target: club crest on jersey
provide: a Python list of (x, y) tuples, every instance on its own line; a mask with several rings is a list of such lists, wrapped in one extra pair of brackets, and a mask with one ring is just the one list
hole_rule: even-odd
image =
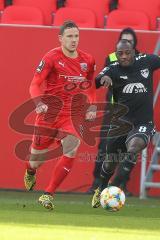
[(147, 78), (149, 75), (149, 69), (146, 68), (146, 69), (141, 70), (141, 75), (145, 78)]
[(87, 63), (80, 63), (81, 70), (84, 72), (88, 71), (87, 70)]
[(40, 73), (42, 71), (45, 64), (44, 60), (43, 62), (42, 60), (36, 70), (36, 72)]

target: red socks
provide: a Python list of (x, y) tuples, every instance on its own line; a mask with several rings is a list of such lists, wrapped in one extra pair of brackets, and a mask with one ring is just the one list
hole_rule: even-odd
[(74, 160), (75, 158), (68, 157), (66, 156), (62, 156), (55, 166), (53, 170), (50, 182), (48, 186), (45, 190), (45, 192), (53, 194), (57, 188), (62, 182), (66, 176), (67, 176), (71, 169), (73, 165)]

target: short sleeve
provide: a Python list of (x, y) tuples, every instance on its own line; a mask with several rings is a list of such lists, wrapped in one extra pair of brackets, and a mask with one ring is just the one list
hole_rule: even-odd
[(149, 64), (150, 65), (152, 70), (156, 70), (156, 69), (160, 68), (160, 57), (156, 55), (152, 54), (151, 55), (147, 55), (147, 59)]

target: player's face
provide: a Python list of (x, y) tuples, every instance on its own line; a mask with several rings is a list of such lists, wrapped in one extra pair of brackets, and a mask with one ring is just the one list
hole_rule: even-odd
[(132, 65), (134, 61), (135, 52), (131, 45), (132, 44), (127, 43), (129, 44), (118, 44), (116, 53), (118, 61), (121, 66), (126, 67)]
[(122, 34), (121, 39), (127, 40), (132, 43), (133, 47), (134, 45), (134, 39), (132, 35), (133, 34)]
[(75, 52), (77, 48), (79, 41), (79, 30), (76, 28), (67, 28), (66, 30), (65, 28), (63, 35), (60, 35), (59, 37), (62, 47), (63, 48), (67, 51), (73, 53), (71, 52)]

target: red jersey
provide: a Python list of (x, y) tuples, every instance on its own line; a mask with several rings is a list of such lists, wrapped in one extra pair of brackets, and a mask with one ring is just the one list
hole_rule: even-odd
[[(92, 103), (95, 101), (95, 90), (94, 81), (93, 77), (95, 69), (95, 63), (94, 58), (90, 55), (78, 49), (78, 57), (72, 58), (65, 56), (60, 46), (50, 51), (44, 56), (37, 69), (31, 84), (30, 89), (31, 97), (34, 98), (41, 95), (50, 95), (58, 97), (63, 103), (63, 110), (64, 114), (69, 112), (71, 108), (71, 104), (73, 96), (81, 93), (87, 96), (89, 102)], [(77, 108), (77, 104), (75, 104), (76, 112), (81, 109), (81, 100), (82, 99), (78, 98), (78, 110)], [(41, 90), (41, 86), (43, 82), (43, 90)]]

